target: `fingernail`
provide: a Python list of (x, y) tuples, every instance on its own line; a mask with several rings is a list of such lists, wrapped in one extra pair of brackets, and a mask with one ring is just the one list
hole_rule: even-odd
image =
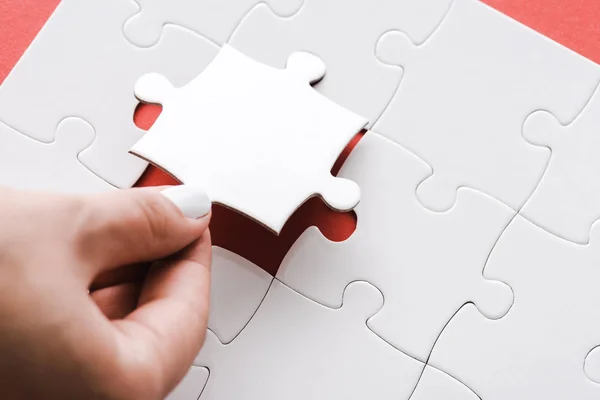
[(208, 214), (211, 208), (211, 201), (207, 194), (203, 190), (198, 187), (185, 185), (181, 185), (168, 188), (160, 192), (164, 195), (164, 196), (176, 205), (186, 217), (196, 219), (204, 216)]

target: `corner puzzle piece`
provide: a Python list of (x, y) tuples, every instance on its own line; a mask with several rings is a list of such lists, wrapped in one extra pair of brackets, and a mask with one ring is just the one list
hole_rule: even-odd
[(505, 317), (496, 321), (482, 319), (471, 305), (467, 305), (451, 320), (434, 347), (429, 363), (455, 377), (487, 400), (526, 399), (562, 400), (567, 399), (590, 400), (600, 398), (600, 385), (590, 380), (584, 372), (584, 361), (592, 348), (600, 343), (600, 292), (597, 287), (600, 280), (600, 223), (593, 226), (591, 245), (582, 246), (561, 239), (543, 230), (520, 216), (516, 216), (501, 238), (491, 254), (486, 269), (489, 276), (507, 282), (514, 290), (514, 305)]
[(539, 226), (562, 238), (581, 244), (588, 243), (590, 229), (594, 221), (600, 219), (600, 182), (597, 175), (600, 170), (600, 102), (600, 89), (597, 89), (589, 103), (578, 117), (569, 125), (565, 127), (550, 114), (542, 111), (534, 113), (526, 120), (523, 131), (525, 139), (534, 144), (548, 146), (552, 151), (549, 165), (541, 181), (533, 194), (521, 211), (522, 215)]
[(204, 388), (209, 377), (209, 372), (207, 368), (204, 368), (192, 366), (188, 373), (175, 389), (169, 394), (165, 400), (198, 400)]
[(196, 32), (219, 44), (227, 42), (228, 38), (245, 14), (257, 4), (266, 2), (268, 6), (278, 15), (283, 17), (292, 15), (302, 6), (302, 0), (173, 0), (166, 1), (162, 0), (134, 0), (139, 4), (140, 10), (128, 20), (123, 27), (124, 35), (135, 45), (142, 47), (148, 47), (154, 45), (159, 40), (165, 25), (170, 24), (178, 25)]
[(229, 343), (237, 336), (248, 323), (259, 307), (270, 287), (273, 277), (259, 267), (247, 260), (229, 251), (219, 247), (213, 246), (212, 251), (210, 314), (208, 326), (223, 343)]
[(512, 293), (509, 287), (498, 281), (487, 280), (483, 275), (486, 258), (514, 213), (506, 206), (482, 194), (469, 189), (461, 190), (456, 206), (448, 212), (439, 214), (423, 208), (415, 195), (415, 187), (431, 173), (431, 168), (415, 156), (382, 136), (369, 132), (358, 144), (348, 158), (339, 175), (357, 182), (361, 186), (362, 200), (355, 210), (358, 217), (356, 232), (345, 242), (330, 242), (314, 227), (309, 228), (291, 248), (278, 271), (277, 278), (300, 293), (323, 304), (334, 307), (340, 306), (343, 287), (355, 280), (366, 280), (383, 291), (385, 304), (381, 312), (369, 320), (368, 326), (398, 349), (425, 362), (435, 341), (446, 324), (463, 304), (470, 301), (475, 302), (482, 313), (490, 318), (499, 318), (507, 312), (512, 302)]
[(261, 307), (241, 334), (230, 345), (222, 345), (210, 331), (204, 345), (193, 364), (209, 367), (210, 377), (200, 400), (221, 399), (259, 399), (263, 400), (298, 399), (407, 399), (414, 388), (423, 369), (424, 364), (398, 351), (370, 331), (364, 322), (383, 306), (383, 296), (376, 288), (365, 282), (354, 282), (346, 288), (343, 307), (336, 309), (330, 309), (311, 301), (275, 280)]
[(439, 24), (447, 12), (453, 0), (306, 0), (299, 12), (290, 17), (281, 17), (272, 12), (266, 5), (259, 5), (244, 18), (232, 35), (229, 43), (249, 56), (274, 67), (283, 67), (289, 54), (295, 51), (308, 51), (322, 58), (327, 66), (327, 75), (314, 88), (337, 103), (367, 118), (373, 123), (379, 118), (398, 88), (402, 72), (398, 67), (381, 64), (374, 56), (374, 48), (380, 36), (391, 29), (397, 29), (406, 32), (417, 43), (423, 42)]
[(278, 70), (259, 63), (245, 56), (226, 44), (206, 70), (186, 86), (176, 90), (162, 75), (150, 74), (141, 77), (135, 87), (136, 96), (142, 101), (163, 104), (163, 111), (149, 132), (132, 148), (131, 152), (163, 168), (184, 183), (202, 186), (213, 201), (242, 212), (278, 233), (292, 213), (309, 197), (319, 193), (333, 209), (345, 211), (353, 208), (359, 201), (360, 191), (356, 183), (331, 176), (330, 170), (337, 158), (349, 141), (366, 125), (367, 121), (330, 101), (312, 89), (310, 84), (322, 78), (326, 69), (320, 59), (308, 53), (295, 53), (290, 56), (286, 70)]
[(427, 365), (420, 379), (416, 389), (409, 400), (479, 400), (480, 398), (469, 388), (457, 380), (445, 373), (429, 365)]
[(585, 373), (590, 380), (599, 384), (600, 384), (600, 345), (591, 351), (586, 358), (584, 366)]
[(92, 143), (95, 136), (93, 128), (86, 122), (78, 118), (66, 118), (57, 125), (55, 142), (47, 143), (42, 143), (28, 137), (0, 122), (0, 186), (7, 186), (15, 189), (72, 193), (90, 193), (108, 191), (115, 188), (91, 172), (78, 161), (77, 155)]
[(90, 147), (80, 154), (79, 160), (100, 177), (114, 185), (124, 188), (132, 186), (148, 164), (127, 153), (129, 149), (145, 133), (134, 125), (133, 114), (138, 103), (133, 93), (134, 81), (145, 72), (158, 71), (170, 76), (176, 84), (183, 84), (199, 73), (216, 53), (218, 48), (205, 39), (177, 27), (166, 29), (161, 41), (153, 48), (143, 50), (134, 47), (123, 37), (122, 28), (125, 19), (136, 10), (135, 3), (129, 0), (63, 0), (26, 52), (0, 87), (0, 119), (24, 134), (43, 142), (53, 141), (55, 127), (64, 117), (77, 116), (88, 121), (95, 129), (96, 139)]
[(404, 74), (398, 92), (374, 128), (378, 132), (413, 151), (433, 167), (434, 174), (419, 186), (416, 194), (427, 208), (438, 211), (448, 210), (454, 204), (457, 188), (465, 186), (479, 190), (499, 200), (515, 210), (519, 210), (534, 190), (544, 171), (550, 154), (547, 150), (530, 145), (522, 137), (522, 123), (531, 112), (541, 109), (549, 110), (563, 123), (570, 121), (578, 114), (591, 96), (600, 78), (600, 69), (597, 65), (507, 17), (476, 0), (456, 0), (447, 16), (430, 39), (417, 48), (401, 32), (389, 32), (382, 37), (377, 48), (377, 56), (385, 63), (403, 66)]

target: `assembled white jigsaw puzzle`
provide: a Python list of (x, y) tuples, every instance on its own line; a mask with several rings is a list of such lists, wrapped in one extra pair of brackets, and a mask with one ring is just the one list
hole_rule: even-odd
[(202, 399), (235, 399), (239, 398), (258, 399), (363, 399), (367, 398), (388, 399), (408, 398), (416, 386), (424, 364), (402, 353), (371, 332), (366, 325), (366, 320), (377, 313), (383, 304), (383, 296), (379, 290), (366, 282), (353, 282), (344, 290), (344, 303), (340, 309), (331, 309), (311, 301), (275, 280), (259, 310), (239, 336), (231, 344), (223, 345), (209, 332), (205, 345), (193, 363), (198, 366), (206, 366), (211, 372), (205, 389), (202, 395)]
[(490, 197), (469, 189), (461, 190), (455, 208), (445, 213), (431, 212), (420, 205), (415, 195), (418, 184), (432, 174), (431, 168), (413, 154), (374, 132), (368, 132), (354, 149), (339, 174), (358, 183), (362, 191), (362, 199), (356, 210), (358, 220), (356, 230), (348, 240), (340, 243), (330, 242), (314, 227), (309, 228), (292, 247), (277, 274), (277, 278), (297, 291), (323, 304), (333, 307), (340, 307), (343, 288), (353, 280), (366, 280), (384, 292), (385, 303), (381, 311), (368, 322), (369, 327), (395, 347), (420, 360), (426, 361), (437, 338), (444, 327), (460, 307), (467, 302), (473, 302), (483, 314), (490, 318), (499, 318), (506, 314), (512, 303), (512, 290), (504, 282), (486, 279), (484, 272), (485, 262), (497, 239), (514, 215), (508, 207)]
[[(140, 75), (149, 72), (163, 72), (177, 84), (183, 84), (200, 72), (217, 53), (218, 48), (206, 39), (178, 27), (166, 28), (161, 40), (152, 48), (138, 49), (125, 39), (121, 30), (126, 18), (137, 9), (132, 0), (63, 0), (34, 41), (0, 87), (0, 120), (28, 136), (44, 142), (52, 142), (57, 124), (66, 117), (76, 116), (84, 119), (94, 127), (96, 137), (91, 146), (79, 155), (81, 162), (111, 184), (123, 188), (133, 186), (148, 164), (127, 152), (145, 133), (133, 123), (133, 113), (138, 103), (133, 93), (133, 86)], [(36, 117), (30, 116), (33, 109)]]
[[(540, 400), (598, 400), (600, 396), (600, 173), (600, 66), (476, 0), (63, 0), (0, 87), (0, 186), (84, 194), (132, 187), (150, 161), (184, 183), (201, 186), (212, 199), (278, 234), (294, 212), (308, 199), (318, 195), (335, 211), (356, 211), (356, 231), (343, 242), (331, 242), (314, 226), (298, 237), (274, 277), (242, 255), (213, 246), (209, 329), (205, 344), (186, 375), (167, 400), (253, 399)], [(162, 113), (147, 133), (136, 127), (132, 118), (139, 101), (163, 105)], [(345, 146), (364, 128), (368, 128), (335, 177), (330, 171)]]
[(600, 385), (592, 380), (597, 359), (592, 350), (600, 344), (600, 292), (597, 287), (600, 280), (600, 223), (594, 226), (589, 246), (566, 241), (543, 230), (520, 216), (516, 216), (498, 242), (491, 254), (486, 267), (487, 275), (508, 283), (514, 291), (514, 303), (508, 314), (500, 320), (491, 321), (481, 318), (471, 305), (466, 305), (447, 326), (434, 347), (429, 363), (453, 376), (468, 386), (484, 399), (496, 400), (517, 399), (600, 399)]
[(176, 88), (161, 74), (149, 74), (141, 77), (135, 85), (136, 96), (144, 102), (162, 104), (163, 110), (157, 121), (144, 137), (132, 147), (131, 152), (164, 169), (184, 183), (203, 187), (212, 200), (243, 213), (278, 233), (295, 210), (311, 196), (320, 195), (332, 208), (343, 211), (350, 210), (359, 202), (360, 190), (356, 184), (348, 180), (332, 176), (330, 171), (343, 149), (367, 123), (365, 119), (330, 101), (312, 89), (311, 84), (321, 79), (325, 73), (325, 66), (319, 58), (309, 53), (297, 52), (289, 56), (286, 69), (279, 70), (254, 61), (228, 45), (224, 45), (219, 53), (200, 75), (184, 87)]
[(66, 118), (57, 125), (54, 142), (48, 143), (42, 143), (23, 134), (0, 122), (0, 158), (2, 165), (11, 167), (0, 168), (0, 185), (17, 189), (62, 192), (67, 193), (93, 193), (114, 190), (115, 188), (94, 174), (79, 162), (77, 155), (84, 150), (94, 141), (95, 133), (92, 127), (85, 121), (78, 118)]
[(522, 137), (522, 125), (529, 114), (539, 109), (551, 111), (563, 124), (572, 121), (585, 106), (600, 79), (600, 70), (595, 64), (495, 11), (477, 0), (455, 0), (450, 11), (435, 33), (422, 46), (416, 46), (401, 32), (387, 32), (377, 45), (377, 55), (383, 62), (404, 67), (404, 74), (398, 92), (374, 128), (379, 133), (406, 147), (432, 166), (435, 173), (417, 189), (418, 197), (427, 208), (438, 211), (449, 210), (454, 203), (457, 189), (464, 186), (480, 190), (518, 211), (534, 190), (545, 170), (550, 154), (548, 150), (528, 144)]
[(258, 5), (242, 20), (232, 36), (229, 43), (239, 50), (256, 59), (278, 68), (284, 67), (288, 54), (300, 50), (310, 52), (322, 58), (327, 66), (327, 75), (314, 87), (324, 95), (375, 123), (391, 100), (399, 85), (402, 72), (399, 68), (383, 64), (373, 56), (373, 50), (380, 36), (386, 32), (394, 29), (404, 31), (419, 45), (432, 33), (448, 11), (453, 0), (305, 0), (301, 9), (292, 16), (282, 17), (275, 14), (264, 4)]
[(178, 25), (194, 31), (220, 45), (224, 44), (228, 39), (241, 19), (257, 4), (266, 5), (278, 15), (282, 17), (287, 17), (295, 13), (302, 6), (302, 0), (200, 0), (135, 0), (139, 6), (138, 12), (131, 16), (124, 25), (124, 35), (134, 44), (141, 47), (150, 47), (159, 41), (165, 25)]
[(589, 233), (593, 222), (600, 218), (600, 182), (597, 178), (600, 167), (600, 105), (600, 88), (595, 93), (580, 115), (569, 126), (564, 126), (552, 115), (544, 111), (535, 112), (526, 120), (523, 130), (524, 138), (534, 144), (548, 146), (552, 151), (549, 166), (533, 194), (522, 210), (521, 214), (543, 228), (562, 238), (582, 244), (589, 243)]

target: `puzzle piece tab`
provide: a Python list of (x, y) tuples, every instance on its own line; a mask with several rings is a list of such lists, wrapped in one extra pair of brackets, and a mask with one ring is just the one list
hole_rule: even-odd
[(42, 143), (26, 136), (4, 124), (0, 122), (0, 185), (16, 189), (70, 193), (89, 193), (109, 191), (115, 188), (91, 172), (79, 162), (77, 155), (93, 143), (95, 135), (93, 129), (87, 122), (77, 118), (66, 118), (57, 125), (55, 142), (47, 143)]
[(357, 182), (361, 186), (362, 200), (355, 210), (358, 217), (356, 232), (347, 240), (339, 243), (327, 241), (315, 227), (309, 228), (292, 247), (279, 269), (277, 278), (297, 291), (325, 305), (336, 307), (341, 304), (344, 286), (355, 280), (366, 280), (382, 290), (386, 300), (383, 309), (369, 321), (369, 327), (398, 349), (425, 362), (441, 330), (460, 307), (471, 300), (488, 318), (498, 318), (506, 313), (512, 302), (512, 293), (509, 287), (499, 281), (487, 280), (483, 274), (485, 262), (497, 239), (514, 214), (508, 207), (478, 192), (466, 189), (460, 191), (456, 206), (447, 213), (434, 213), (422, 207), (415, 195), (415, 189), (420, 182), (431, 174), (431, 168), (411, 153), (382, 136), (369, 132), (358, 144), (348, 158), (339, 175)]
[(322, 78), (326, 69), (320, 59), (308, 53), (295, 53), (290, 56), (286, 70), (278, 70), (259, 63), (245, 56), (226, 44), (211, 64), (195, 79), (184, 87), (176, 89), (160, 74), (147, 74), (136, 83), (135, 93), (141, 101), (163, 104), (163, 111), (154, 125), (144, 137), (132, 147), (131, 152), (161, 167), (183, 182), (203, 187), (213, 201), (242, 212), (278, 233), (292, 213), (311, 196), (319, 194), (332, 208), (343, 211), (351, 209), (359, 202), (360, 191), (357, 185), (349, 180), (333, 177), (330, 171), (337, 158), (349, 141), (366, 125), (367, 121), (330, 101), (311, 88), (310, 84)]
[(491, 196), (518, 211), (533, 192), (547, 165), (550, 154), (546, 149), (530, 145), (522, 138), (522, 126), (527, 116), (537, 109), (549, 110), (563, 123), (568, 123), (579, 113), (591, 96), (600, 78), (600, 68), (595, 64), (494, 10), (477, 0), (455, 0), (450, 12), (436, 31), (422, 46), (415, 47), (405, 35), (399, 32), (390, 32), (381, 37), (376, 54), (385, 63), (403, 66), (404, 74), (398, 92), (374, 128), (378, 132), (411, 150), (432, 166), (435, 173), (417, 189), (418, 197), (427, 208), (438, 211), (449, 210), (455, 202), (458, 187), (471, 187)]
[(85, 119), (94, 127), (96, 138), (93, 144), (79, 155), (80, 161), (96, 174), (112, 184), (123, 188), (132, 186), (146, 167), (147, 163), (127, 153), (144, 132), (133, 124), (133, 114), (138, 102), (133, 93), (134, 83), (140, 75), (152, 71), (164, 73), (178, 85), (186, 83), (201, 71), (217, 52), (217, 47), (207, 40), (179, 27), (168, 27), (157, 45), (148, 49), (139, 49), (130, 44), (123, 35), (122, 27), (127, 17), (137, 10), (134, 2), (127, 0), (63, 0), (26, 52), (0, 87), (0, 119), (24, 134), (44, 142), (52, 142), (57, 124), (66, 117), (75, 116)]
[(354, 282), (346, 288), (343, 307), (336, 309), (330, 309), (311, 301), (275, 280), (259, 310), (239, 336), (230, 345), (222, 345), (210, 331), (205, 344), (193, 363), (210, 368), (210, 378), (200, 399), (259, 399), (263, 400), (326, 399), (408, 399), (416, 384), (424, 365), (392, 347), (368, 329), (364, 322), (383, 306), (383, 295), (375, 288), (366, 282)]
[(229, 343), (242, 331), (259, 307), (270, 287), (273, 277), (259, 267), (232, 252), (219, 247), (213, 246), (212, 252), (210, 314), (208, 326), (222, 343)]
[(542, 111), (532, 114), (527, 120), (524, 126), (524, 138), (534, 144), (548, 146), (552, 151), (551, 159), (545, 174), (532, 196), (523, 208), (521, 214), (539, 226), (562, 238), (581, 244), (588, 243), (591, 224), (600, 218), (600, 181), (597, 176), (600, 169), (600, 99), (600, 89), (597, 89), (587, 106), (574, 122), (565, 127), (550, 114)]
[(494, 321), (483, 319), (471, 305), (464, 306), (446, 327), (432, 352), (429, 363), (455, 377), (487, 400), (526, 399), (562, 400), (567, 399), (591, 400), (600, 398), (600, 384), (593, 382), (585, 373), (598, 368), (591, 367), (584, 372), (584, 362), (594, 347), (600, 343), (600, 292), (597, 287), (600, 280), (600, 223), (593, 226), (591, 244), (583, 246), (566, 241), (547, 232), (518, 215), (503, 234), (490, 256), (486, 270), (489, 276), (506, 282), (514, 290), (514, 305), (504, 318)]
[(171, 0), (167, 1), (161, 0), (135, 0), (140, 6), (139, 12), (131, 17), (124, 25), (124, 35), (134, 44), (141, 47), (148, 47), (156, 44), (159, 40), (165, 25), (175, 24), (192, 30), (206, 37), (220, 45), (226, 42), (233, 31), (245, 14), (257, 4), (264, 3), (278, 15), (282, 16), (289, 16), (296, 12), (302, 5), (302, 0)]
[(327, 75), (314, 87), (321, 93), (341, 105), (367, 118), (373, 123), (379, 118), (398, 88), (402, 72), (400, 68), (383, 64), (374, 57), (374, 49), (379, 37), (389, 30), (396, 29), (405, 32), (417, 43), (421, 43), (432, 33), (448, 11), (453, 0), (305, 0), (301, 9), (291, 17), (279, 17), (265, 5), (258, 5), (242, 20), (228, 43), (251, 57), (277, 68), (285, 66), (287, 56), (295, 51), (307, 51), (322, 58), (327, 66)]

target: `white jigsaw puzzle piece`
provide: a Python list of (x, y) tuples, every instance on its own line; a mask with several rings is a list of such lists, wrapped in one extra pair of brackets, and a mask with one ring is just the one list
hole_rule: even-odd
[(232, 35), (229, 43), (251, 57), (278, 68), (285, 66), (287, 56), (295, 51), (308, 51), (322, 58), (327, 66), (327, 75), (314, 87), (321, 93), (341, 105), (367, 118), (373, 123), (379, 118), (396, 91), (402, 74), (399, 68), (383, 64), (374, 57), (374, 48), (380, 36), (389, 30), (396, 29), (405, 32), (417, 43), (422, 43), (437, 27), (447, 12), (453, 0), (306, 0), (299, 12), (290, 17), (283, 18), (275, 14), (266, 5), (260, 4), (245, 17)]
[(43, 143), (26, 136), (6, 125), (0, 122), (0, 185), (16, 189), (70, 193), (92, 193), (108, 191), (116, 188), (94, 174), (79, 162), (77, 155), (94, 141), (95, 134), (92, 126), (82, 119), (73, 117), (62, 120), (56, 128), (55, 140), (50, 143)]
[(430, 167), (411, 153), (382, 136), (370, 132), (357, 144), (338, 175), (356, 181), (361, 186), (362, 200), (355, 210), (358, 218), (356, 232), (345, 242), (332, 242), (323, 237), (316, 227), (309, 228), (291, 248), (278, 271), (277, 278), (297, 291), (318, 302), (333, 307), (340, 306), (344, 287), (353, 280), (365, 280), (379, 288), (385, 294), (385, 304), (382, 310), (369, 321), (369, 327), (398, 349), (423, 361), (427, 360), (435, 341), (446, 324), (462, 305), (472, 300), (488, 318), (499, 318), (505, 314), (512, 303), (512, 291), (502, 282), (484, 279), (483, 271), (486, 259), (498, 238), (514, 214), (508, 207), (478, 192), (468, 189), (461, 190), (456, 206), (447, 213), (435, 213), (422, 207), (415, 195), (416, 185), (432, 173)]
[(457, 380), (445, 373), (435, 368), (427, 365), (414, 393), (409, 400), (479, 400), (480, 398), (469, 388)]
[(586, 374), (590, 380), (599, 384), (600, 384), (600, 345), (591, 351), (586, 358), (584, 368)]
[(270, 287), (273, 277), (259, 267), (247, 260), (229, 251), (219, 247), (213, 246), (211, 276), (210, 316), (208, 326), (216, 335), (221, 342), (229, 343), (242, 331), (259, 307)]
[(354, 282), (346, 288), (343, 307), (336, 309), (330, 309), (309, 300), (275, 280), (259, 310), (239, 336), (230, 345), (222, 345), (210, 330), (205, 343), (194, 364), (210, 368), (210, 378), (200, 399), (259, 399), (263, 400), (326, 399), (407, 399), (414, 388), (425, 365), (397, 350), (368, 330), (365, 321), (383, 306), (383, 296), (379, 290), (366, 282)]
[(245, 214), (278, 233), (289, 217), (301, 204), (313, 195), (321, 195), (332, 208), (343, 211), (351, 209), (359, 202), (360, 190), (354, 182), (331, 176), (330, 170), (341, 152), (354, 136), (366, 125), (367, 121), (321, 96), (309, 85), (325, 75), (325, 67), (320, 59), (308, 53), (294, 53), (289, 57), (287, 68), (283, 70), (274, 69), (250, 59), (227, 44), (199, 76), (186, 86), (176, 89), (160, 74), (147, 74), (136, 83), (135, 93), (141, 101), (163, 104), (163, 111), (153, 126), (130, 151), (162, 168), (184, 183), (203, 186), (212, 200)]
[(504, 233), (490, 256), (486, 270), (489, 276), (507, 282), (514, 290), (514, 305), (504, 318), (494, 321), (484, 320), (471, 305), (465, 305), (450, 322), (434, 347), (429, 363), (455, 377), (487, 400), (526, 399), (562, 400), (566, 399), (593, 400), (600, 398), (600, 385), (589, 379), (584, 372), (584, 362), (591, 349), (600, 344), (600, 292), (597, 287), (600, 280), (600, 224), (593, 225), (591, 245), (584, 246), (568, 242), (549, 233), (520, 216), (516, 216)]
[(78, 116), (88, 121), (95, 129), (96, 139), (90, 147), (80, 154), (80, 161), (96, 174), (112, 184), (123, 188), (132, 186), (143, 172), (147, 163), (127, 153), (132, 146), (145, 132), (136, 127), (133, 121), (134, 111), (138, 103), (133, 92), (136, 79), (146, 72), (162, 72), (179, 85), (190, 81), (216, 55), (218, 48), (207, 40), (182, 28), (172, 27), (166, 28), (161, 41), (154, 48), (140, 49), (130, 44), (123, 35), (122, 26), (127, 17), (137, 9), (133, 0), (63, 0), (26, 52), (0, 87), (0, 119), (21, 132), (43, 142), (54, 140), (54, 130), (59, 121), (68, 116)]
[(405, 35), (399, 32), (390, 32), (381, 37), (376, 54), (385, 63), (402, 66), (404, 73), (398, 92), (373, 129), (417, 154), (433, 167), (434, 175), (418, 187), (417, 196), (427, 208), (437, 211), (447, 210), (454, 204), (457, 188), (465, 186), (479, 190), (499, 200), (515, 210), (519, 210), (534, 190), (546, 167), (550, 154), (547, 149), (533, 146), (522, 138), (523, 121), (535, 110), (544, 109), (552, 112), (563, 124), (572, 121), (590, 98), (600, 78), (600, 68), (592, 62), (522, 25), (476, 0), (456, 0), (447, 16), (434, 34), (421, 46), (415, 47)]
[(208, 38), (218, 44), (224, 44), (240, 21), (254, 6), (260, 3), (266, 3), (278, 16), (289, 16), (295, 13), (302, 6), (302, 0), (167, 0), (135, 0), (139, 5), (139, 11), (124, 24), (124, 34), (133, 44), (142, 47), (148, 47), (153, 45), (159, 40), (165, 25), (170, 24), (179, 25), (194, 31)]
[(204, 388), (209, 377), (209, 372), (207, 368), (192, 366), (187, 374), (179, 384), (169, 395), (165, 400), (198, 400)]
[(581, 244), (588, 243), (590, 229), (594, 221), (600, 219), (600, 181), (597, 176), (600, 169), (600, 99), (600, 89), (598, 89), (582, 113), (569, 126), (564, 126), (549, 113), (542, 111), (534, 113), (525, 121), (524, 138), (534, 144), (548, 146), (552, 152), (549, 165), (540, 183), (531, 197), (522, 209), (521, 214), (539, 226), (562, 238)]

